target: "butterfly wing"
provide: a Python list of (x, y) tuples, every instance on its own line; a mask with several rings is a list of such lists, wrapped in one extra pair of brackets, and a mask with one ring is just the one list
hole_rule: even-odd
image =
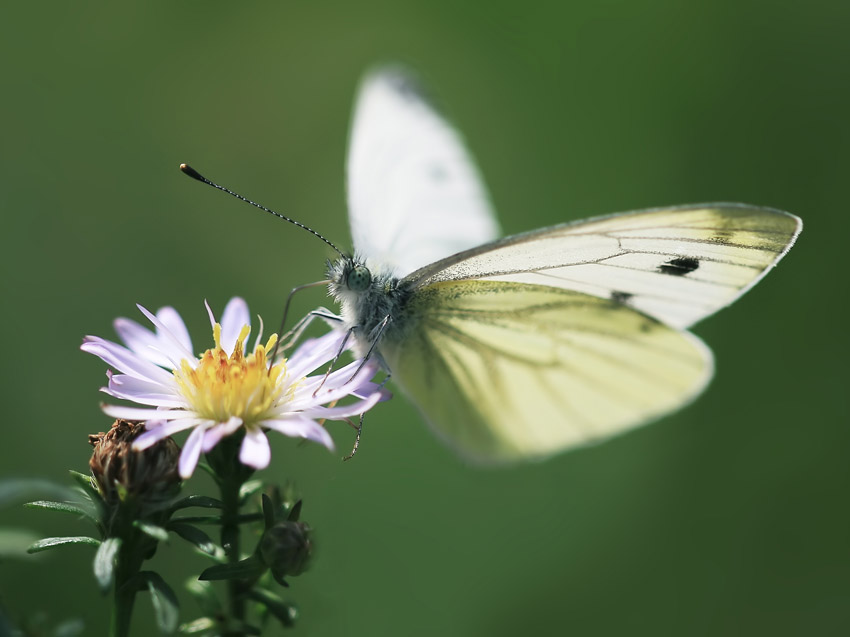
[(425, 267), (407, 277), (405, 283), (417, 288), (439, 282), (471, 279), (528, 283), (575, 291), (616, 301), (676, 328), (686, 328), (731, 303), (758, 281), (792, 246), (802, 227), (801, 219), (785, 212), (739, 204), (722, 203), (657, 209), (614, 215), (571, 224), (565, 224), (506, 238), (450, 257)]
[(361, 86), (352, 123), (347, 169), (348, 199), (350, 222), (355, 251), (366, 258), (371, 268), (387, 268), (398, 277), (425, 265), (465, 249), (491, 241), (500, 234), (481, 179), (457, 132), (432, 108), (410, 75), (399, 69), (385, 68), (369, 74)]
[(707, 384), (713, 370), (711, 352), (694, 336), (671, 328), (616, 301), (554, 287), (511, 282), (463, 280), (435, 283), (422, 287), (412, 296), (408, 309), (409, 324), (403, 339), (382, 341), (380, 348), (394, 375), (434, 429), (465, 456), (477, 461), (498, 462), (544, 457), (570, 447), (604, 439), (655, 418), (690, 401)]

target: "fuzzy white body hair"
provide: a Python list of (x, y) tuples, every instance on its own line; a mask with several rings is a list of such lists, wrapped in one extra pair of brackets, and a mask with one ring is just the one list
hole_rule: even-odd
[[(365, 265), (364, 260), (348, 257), (342, 257), (328, 264), (329, 293), (340, 305), (340, 311), (344, 329), (351, 331), (354, 342), (354, 351), (357, 357), (365, 356), (374, 345), (382, 363), (386, 367), (383, 354), (384, 349), (396, 347), (412, 327), (406, 308), (411, 292), (393, 273), (379, 266)], [(365, 267), (371, 275), (369, 285), (363, 290), (352, 289), (349, 285), (349, 276), (356, 267)]]

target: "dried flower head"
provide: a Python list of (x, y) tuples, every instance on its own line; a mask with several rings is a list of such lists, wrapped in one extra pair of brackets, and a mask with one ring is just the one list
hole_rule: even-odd
[(146, 431), (143, 424), (119, 419), (115, 421), (109, 431), (89, 435), (89, 442), (94, 448), (89, 464), (93, 476), (105, 501), (111, 505), (124, 500), (129, 496), (138, 496), (150, 501), (166, 499), (174, 495), (179, 488), (180, 479), (177, 470), (180, 449), (172, 439), (167, 437), (142, 450), (134, 449), (133, 442)]

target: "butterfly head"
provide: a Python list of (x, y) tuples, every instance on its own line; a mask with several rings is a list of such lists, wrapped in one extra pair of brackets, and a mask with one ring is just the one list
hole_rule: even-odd
[(370, 270), (366, 266), (355, 264), (347, 274), (345, 283), (350, 291), (357, 292), (362, 292), (369, 288), (372, 278)]
[[(329, 292), (341, 306), (341, 313), (345, 326), (349, 328), (356, 328), (355, 339), (361, 338), (368, 345), (375, 329), (388, 317), (395, 318), (409, 295), (406, 286), (400, 285), (399, 279), (380, 265), (368, 264), (362, 258), (345, 256), (328, 263)], [(388, 329), (386, 336), (393, 331)]]
[(328, 278), (332, 295), (338, 298), (354, 295), (364, 292), (372, 285), (372, 272), (360, 261), (348, 256), (343, 256), (335, 260), (328, 262)]

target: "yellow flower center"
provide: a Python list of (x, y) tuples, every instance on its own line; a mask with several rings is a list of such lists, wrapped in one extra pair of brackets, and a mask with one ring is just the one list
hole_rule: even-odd
[[(264, 345), (258, 344), (253, 353), (245, 356), (244, 345), (251, 329), (247, 325), (242, 328), (232, 353), (228, 356), (221, 346), (221, 325), (216, 323), (213, 330), (215, 347), (204, 352), (194, 370), (185, 359), (181, 362), (181, 367), (173, 372), (181, 392), (188, 400), (200, 417), (223, 422), (234, 416), (241, 418), (246, 427), (262, 419), (282, 397), (286, 375), (285, 360), (268, 368), (267, 353), (273, 349), (277, 341), (277, 335), (273, 334)], [(290, 386), (289, 393), (295, 388)]]

